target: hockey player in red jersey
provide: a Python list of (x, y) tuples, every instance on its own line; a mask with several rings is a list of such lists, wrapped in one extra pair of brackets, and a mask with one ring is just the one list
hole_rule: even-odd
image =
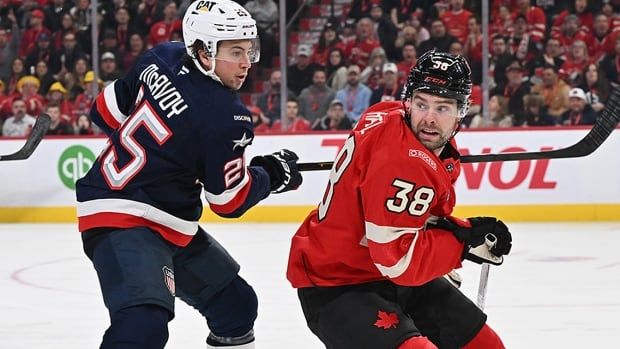
[(176, 296), (200, 312), (211, 332), (206, 340), (206, 348), (254, 349), (253, 325), (257, 315), (257, 297), (251, 286), (238, 274), (240, 267), (224, 248), (198, 224), (203, 208), (201, 197), (203, 192), (211, 210), (222, 217), (238, 217), (272, 193), (281, 193), (297, 188), (303, 180), (296, 167), (297, 155), (287, 150), (253, 158), (247, 165), (244, 151), (253, 141), (252, 118), (236, 92), (243, 84), (253, 63), (258, 62), (260, 54), (256, 22), (242, 6), (230, 0), (212, 0), (191, 2), (183, 19), (183, 42), (165, 42), (144, 53), (126, 76), (111, 83), (98, 95), (90, 113), (91, 118), (108, 136), (107, 145), (90, 170), (76, 185), (78, 219), (85, 252), (96, 270), (105, 304), (109, 311), (111, 322), (103, 337), (101, 349), (155, 349), (164, 347), (168, 338), (168, 322), (173, 319)]
[[(511, 247), (511, 235), (504, 223), (492, 217), (478, 217), (461, 220), (451, 216), (455, 202), (454, 184), (460, 172), (459, 157), (453, 137), (458, 131), (460, 122), (467, 112), (471, 91), (470, 68), (463, 57), (429, 50), (420, 58), (410, 72), (403, 96), (403, 102), (380, 102), (367, 110), (337, 156), (322, 200), (301, 225), (292, 240), (287, 273), (288, 280), (296, 288), (308, 326), (328, 348), (346, 349), (371, 348), (503, 348), (502, 341), (486, 323), (486, 315), (442, 276), (459, 267), (463, 259), (500, 265)], [(494, 246), (485, 245), (485, 239), (495, 240)]]

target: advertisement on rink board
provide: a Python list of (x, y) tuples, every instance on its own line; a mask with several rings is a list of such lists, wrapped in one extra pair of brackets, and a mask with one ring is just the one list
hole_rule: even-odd
[[(525, 221), (576, 220), (620, 220), (620, 183), (617, 179), (620, 172), (620, 158), (616, 155), (620, 146), (620, 129), (616, 129), (597, 151), (583, 158), (462, 164), (462, 173), (456, 185), (457, 201), (456, 216), (495, 215), (508, 220)], [(3, 179), (0, 183), (0, 222), (75, 222), (75, 182), (89, 170), (105, 145), (105, 138), (46, 137), (29, 160), (0, 162)], [(530, 129), (490, 131), (480, 130), (460, 132), (457, 138), (461, 154), (478, 154), (508, 152), (541, 151), (563, 148), (574, 144), (586, 134), (588, 129)], [(301, 221), (320, 200), (327, 183), (329, 171), (303, 172), (304, 182), (299, 190), (279, 195), (272, 195), (247, 213), (240, 221)], [(347, 133), (293, 135), (258, 135), (246, 151), (247, 161), (254, 155), (270, 153), (285, 148), (295, 151), (303, 162), (332, 161), (347, 137)], [(0, 139), (0, 154), (11, 153), (23, 145), (24, 139)], [(221, 220), (206, 209), (202, 220), (209, 221)]]

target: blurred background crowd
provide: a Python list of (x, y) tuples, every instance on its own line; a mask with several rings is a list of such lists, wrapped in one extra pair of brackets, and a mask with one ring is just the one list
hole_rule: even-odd
[[(252, 114), (256, 132), (307, 132), (351, 129), (367, 107), (380, 101), (400, 100), (403, 83), (419, 55), (432, 49), (465, 55), (472, 66), (474, 87), (471, 108), (463, 127), (514, 127), (592, 125), (603, 108), (612, 88), (620, 82), (620, 0), (489, 0), (489, 52), (482, 51), (481, 2), (460, 0), (286, 0), (288, 59), (283, 64), (279, 58), (279, 3), (272, 0), (240, 0), (257, 21), (261, 42), (261, 61), (254, 67), (240, 94)], [(56, 135), (88, 135), (99, 133), (90, 123), (88, 112), (99, 90), (124, 74), (144, 51), (162, 42), (182, 39), (181, 18), (191, 0), (110, 0), (97, 2), (96, 17), (90, 0), (0, 0), (0, 120), (2, 137), (26, 136), (40, 112), (47, 112), (53, 120), (49, 133)], [(483, 71), (489, 72), (489, 104), (483, 114), (482, 91)], [(282, 67), (286, 67), (287, 93), (281, 96)], [(97, 18), (95, 41), (92, 31), (92, 18)], [(484, 54), (488, 55), (488, 70), (482, 68)], [(93, 65), (92, 52), (98, 52), (98, 64)], [(281, 112), (281, 101), (284, 97), (286, 110)]]

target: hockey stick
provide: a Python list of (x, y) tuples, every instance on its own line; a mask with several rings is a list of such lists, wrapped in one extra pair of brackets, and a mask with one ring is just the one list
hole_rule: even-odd
[(44, 113), (37, 118), (35, 123), (26, 142), (22, 148), (15, 152), (11, 154), (4, 155), (0, 155), (0, 161), (13, 160), (23, 160), (29, 158), (35, 150), (38, 145), (46, 133), (49, 128), (51, 121), (50, 116)]
[[(568, 158), (582, 157), (590, 154), (598, 148), (608, 137), (619, 123), (620, 119), (620, 88), (615, 88), (606, 104), (605, 108), (598, 117), (594, 125), (587, 135), (575, 144), (565, 148), (547, 151), (531, 152), (490, 154), (470, 155), (464, 155), (460, 157), (460, 163), (467, 163), (526, 160)], [(313, 163), (297, 163), (299, 171), (306, 171), (327, 170), (331, 169), (333, 162), (317, 162)]]
[(477, 298), (477, 306), (481, 309), (479, 310), (484, 310), (486, 295), (488, 279), (489, 275), (490, 265), (487, 263), (483, 263), (481, 269), (479, 284)]
[[(488, 280), (490, 268), (490, 263), (482, 263), (477, 298), (477, 305), (480, 310), (484, 310), (486, 297)], [(486, 246), (490, 249), (496, 244), (497, 238), (492, 234), (487, 234), (485, 237), (485, 242)]]

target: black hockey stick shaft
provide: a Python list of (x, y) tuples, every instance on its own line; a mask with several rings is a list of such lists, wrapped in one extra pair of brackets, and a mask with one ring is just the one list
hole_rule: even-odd
[(23, 147), (17, 151), (11, 154), (4, 155), (0, 155), (0, 161), (15, 160), (22, 160), (26, 159), (31, 156), (42, 139), (48, 130), (51, 123), (51, 119), (49, 115), (42, 113), (37, 119)]
[[(616, 127), (620, 120), (620, 88), (615, 88), (608, 100), (604, 109), (597, 119), (594, 125), (587, 135), (578, 142), (570, 146), (565, 148), (547, 151), (533, 152), (507, 153), (471, 155), (464, 155), (460, 157), (460, 163), (467, 163), (506, 161), (528, 160), (545, 159), (568, 158), (582, 157), (590, 154), (594, 151), (606, 140)], [(333, 162), (317, 162), (313, 163), (299, 163), (297, 168), (301, 171), (306, 171), (327, 170), (331, 169)]]

